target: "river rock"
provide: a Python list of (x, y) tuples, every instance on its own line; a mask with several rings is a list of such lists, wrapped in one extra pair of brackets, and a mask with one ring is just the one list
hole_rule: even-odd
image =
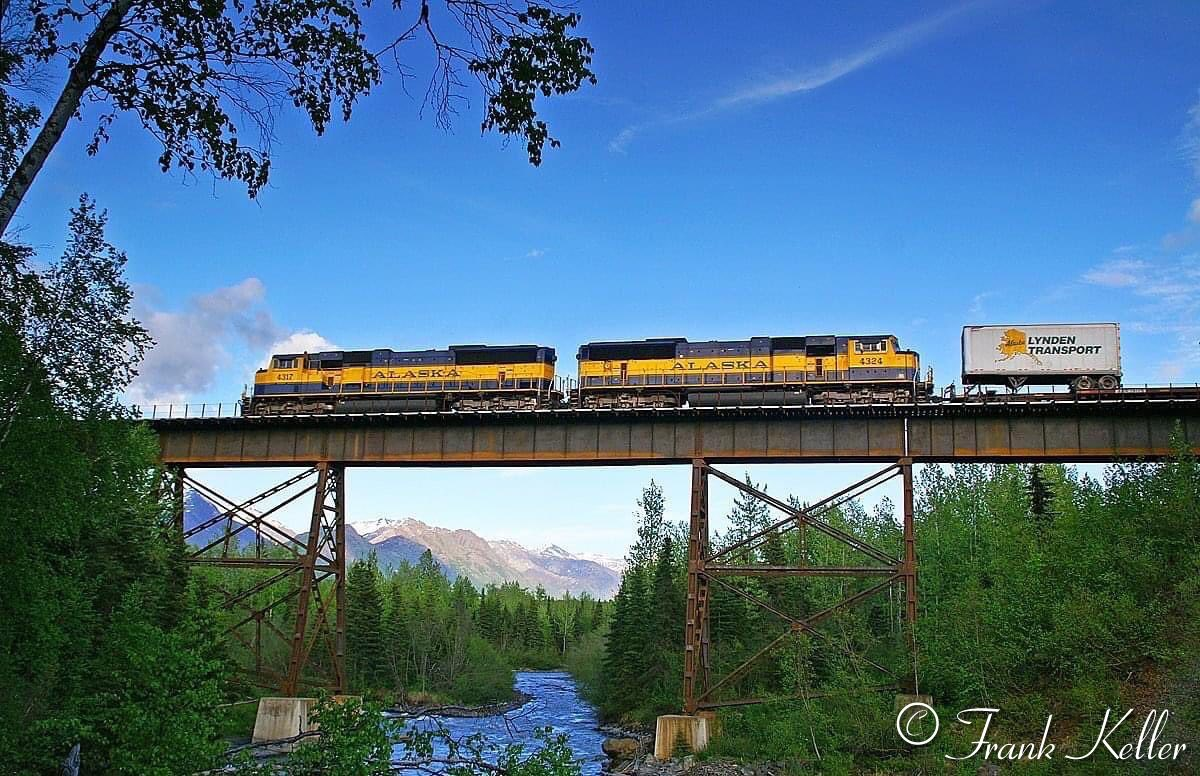
[(637, 755), (640, 745), (639, 741), (635, 738), (623, 737), (611, 737), (605, 739), (602, 743), (602, 751), (611, 758), (615, 760), (626, 760), (634, 758)]

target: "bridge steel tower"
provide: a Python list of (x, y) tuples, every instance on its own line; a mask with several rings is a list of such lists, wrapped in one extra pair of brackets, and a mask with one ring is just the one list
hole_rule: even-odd
[[(692, 463), (691, 512), (688, 547), (687, 588), (684, 640), (684, 714), (691, 715), (721, 707), (749, 705), (782, 698), (717, 698), (717, 692), (732, 685), (793, 635), (801, 633), (854, 656), (896, 681), (873, 689), (916, 689), (916, 676), (899, 677), (891, 670), (833, 641), (816, 626), (836, 613), (897, 585), (904, 590), (903, 620), (909, 651), (914, 651), (917, 613), (917, 568), (913, 514), (912, 460), (906, 457), (803, 509), (775, 498), (697, 458)], [(710, 653), (711, 593), (716, 586), (780, 618), (787, 626), (768, 643), (722, 677), (712, 676)], [(899, 558), (827, 523), (820, 516), (898, 477), (903, 483), (902, 551)], [(820, 611), (803, 615), (787, 612), (772, 603), (727, 582), (730, 577), (778, 578), (783, 577), (837, 577), (880, 578), (879, 582), (857, 592)], [(757, 532), (714, 551), (709, 540), (709, 476), (719, 480), (785, 514), (784, 518)], [(808, 530), (817, 531), (866, 557), (867, 563), (855, 566), (761, 565), (747, 560), (773, 536), (800, 530), (802, 547)]]
[[(246, 670), (256, 684), (277, 689), (283, 696), (295, 696), (303, 691), (322, 687), (336, 694), (346, 690), (345, 655), (346, 609), (345, 466), (321, 462), (239, 503), (190, 476), (183, 466), (167, 467), (172, 483), (175, 523), (186, 544), (185, 561), (191, 565), (236, 569), (247, 575), (246, 585), (224, 591), (224, 605), (233, 615), (228, 634), (248, 648), (255, 664)], [(269, 520), (272, 514), (311, 493), (312, 503), (308, 532), (295, 538)], [(184, 487), (191, 488), (217, 506), (219, 513), (184, 530)], [(286, 668), (281, 672), (267, 666), (268, 656), (287, 654)], [(252, 553), (245, 545), (244, 538), (253, 539)]]

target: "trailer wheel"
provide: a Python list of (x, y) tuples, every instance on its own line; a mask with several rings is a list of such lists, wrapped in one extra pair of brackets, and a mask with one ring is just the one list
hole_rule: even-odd
[(1114, 375), (1104, 375), (1099, 378), (1098, 383), (1100, 388), (1106, 390), (1115, 390), (1119, 388), (1120, 382), (1118, 378)]
[(1085, 375), (1077, 378), (1074, 382), (1072, 387), (1076, 390), (1089, 390), (1095, 387), (1095, 384), (1092, 377)]

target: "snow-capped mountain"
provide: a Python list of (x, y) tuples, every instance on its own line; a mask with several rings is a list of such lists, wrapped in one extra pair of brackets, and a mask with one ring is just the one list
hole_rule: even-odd
[(620, 579), (619, 562), (608, 558), (602, 560), (576, 555), (555, 545), (533, 550), (511, 540), (487, 540), (468, 530), (436, 527), (412, 518), (396, 520), (351, 521), (351, 525), (373, 546), (402, 539), (431, 550), (434, 557), (457, 574), (467, 576), (477, 585), (515, 581), (526, 587), (534, 588), (540, 585), (550, 594), (557, 595), (567, 592), (577, 595), (586, 592), (597, 598), (611, 598), (615, 593)]
[(551, 544), (535, 549), (537, 554), (549, 557), (555, 557), (570, 560), (584, 560), (593, 562), (605, 567), (620, 575), (625, 570), (625, 561), (621, 558), (615, 558), (595, 553), (573, 553), (557, 545)]
[[(468, 530), (436, 527), (412, 518), (348, 521), (346, 534), (348, 560), (364, 558), (373, 551), (381, 568), (395, 568), (404, 562), (415, 564), (427, 549), (451, 579), (462, 574), (478, 586), (514, 581), (527, 588), (543, 587), (551, 595), (587, 593), (597, 598), (608, 599), (615, 595), (623, 565), (622, 561), (597, 555), (577, 555), (555, 544), (531, 550), (512, 540), (487, 540)], [(185, 527), (192, 528), (220, 514), (219, 509), (198, 493), (189, 491), (186, 498)], [(190, 541), (194, 546), (203, 547), (224, 537), (225, 521), (221, 520), (192, 537)], [(233, 538), (233, 543), (243, 548), (251, 546), (255, 539), (254, 531), (246, 528)], [(303, 542), (307, 536), (302, 532), (295, 537)], [(288, 529), (271, 523), (283, 533)]]

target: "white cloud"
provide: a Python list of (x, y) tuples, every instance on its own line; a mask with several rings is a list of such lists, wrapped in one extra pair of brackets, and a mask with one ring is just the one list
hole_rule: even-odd
[(536, 249), (532, 249), (526, 253), (526, 258), (536, 259), (541, 257), (545, 255), (545, 250), (538, 248), (534, 248)]
[[(1156, 369), (1157, 379), (1168, 381), (1179, 378), (1188, 369), (1200, 368), (1200, 260), (1200, 253), (1186, 251), (1200, 236), (1200, 198), (1195, 198), (1188, 206), (1187, 225), (1162, 237), (1157, 248), (1149, 249), (1126, 245), (1118, 247), (1109, 258), (1084, 273), (1081, 279), (1088, 284), (1121, 291), (1142, 302), (1132, 308), (1140, 318), (1126, 322), (1130, 330), (1143, 334), (1172, 336), (1175, 341), (1175, 356), (1160, 363)], [(1181, 137), (1181, 146), (1190, 167), (1200, 182), (1200, 100), (1190, 108)]]
[(233, 361), (232, 350), (240, 348), (255, 352), (284, 352), (289, 349), (324, 348), (329, 344), (321, 336), (307, 330), (290, 334), (276, 322), (265, 304), (266, 287), (258, 278), (250, 277), (236, 284), (193, 296), (178, 310), (159, 309), (154, 302), (154, 289), (141, 289), (135, 301), (135, 314), (148, 330), (156, 343), (139, 367), (139, 374), (127, 392), (128, 401), (141, 405), (179, 403), (198, 398), (207, 398), (223, 368), (229, 368)]
[(1156, 378), (1168, 381), (1181, 375), (1184, 364), (1200, 366), (1200, 349), (1196, 346), (1200, 337), (1200, 255), (1190, 254), (1186, 256), (1154, 260), (1109, 259), (1083, 274), (1082, 280), (1087, 283), (1119, 290), (1131, 294), (1143, 304), (1133, 306), (1140, 319), (1129, 321), (1129, 328), (1143, 334), (1166, 335), (1175, 339), (1177, 357), (1162, 364)]
[(1108, 260), (1084, 273), (1082, 278), (1086, 283), (1116, 288), (1125, 288), (1140, 296), (1154, 300), (1156, 304), (1171, 308), (1178, 313), (1195, 313), (1200, 306), (1200, 256), (1188, 255), (1179, 259), (1152, 263), (1144, 260)]
[(264, 364), (270, 355), (281, 353), (313, 353), (339, 349), (335, 345), (316, 332), (309, 330), (301, 330), (293, 333), (282, 339), (278, 340), (271, 344), (264, 355), (262, 361)]
[(1134, 259), (1111, 259), (1090, 270), (1083, 275), (1083, 280), (1090, 284), (1111, 287), (1129, 287), (1137, 285), (1148, 265), (1145, 261)]
[(1156, 376), (1159, 381), (1169, 383), (1177, 380), (1183, 375), (1184, 371), (1183, 366), (1176, 361), (1163, 361), (1156, 368)]
[(1184, 152), (1187, 157), (1193, 172), (1197, 179), (1200, 180), (1200, 99), (1189, 109), (1189, 120), (1185, 126), (1182, 138), (1182, 144)]
[(946, 29), (955, 21), (992, 4), (991, 0), (975, 0), (948, 9), (931, 17), (896, 29), (861, 49), (818, 66), (751, 84), (715, 99), (704, 107), (624, 127), (609, 143), (609, 150), (622, 153), (636, 136), (646, 129), (696, 120), (734, 109), (763, 103), (821, 88), (880, 60), (901, 53), (927, 41)]
[(995, 296), (995, 292), (982, 292), (974, 296), (971, 304), (967, 312), (968, 317), (973, 321), (981, 321), (985, 316), (984, 302), (989, 298)]

